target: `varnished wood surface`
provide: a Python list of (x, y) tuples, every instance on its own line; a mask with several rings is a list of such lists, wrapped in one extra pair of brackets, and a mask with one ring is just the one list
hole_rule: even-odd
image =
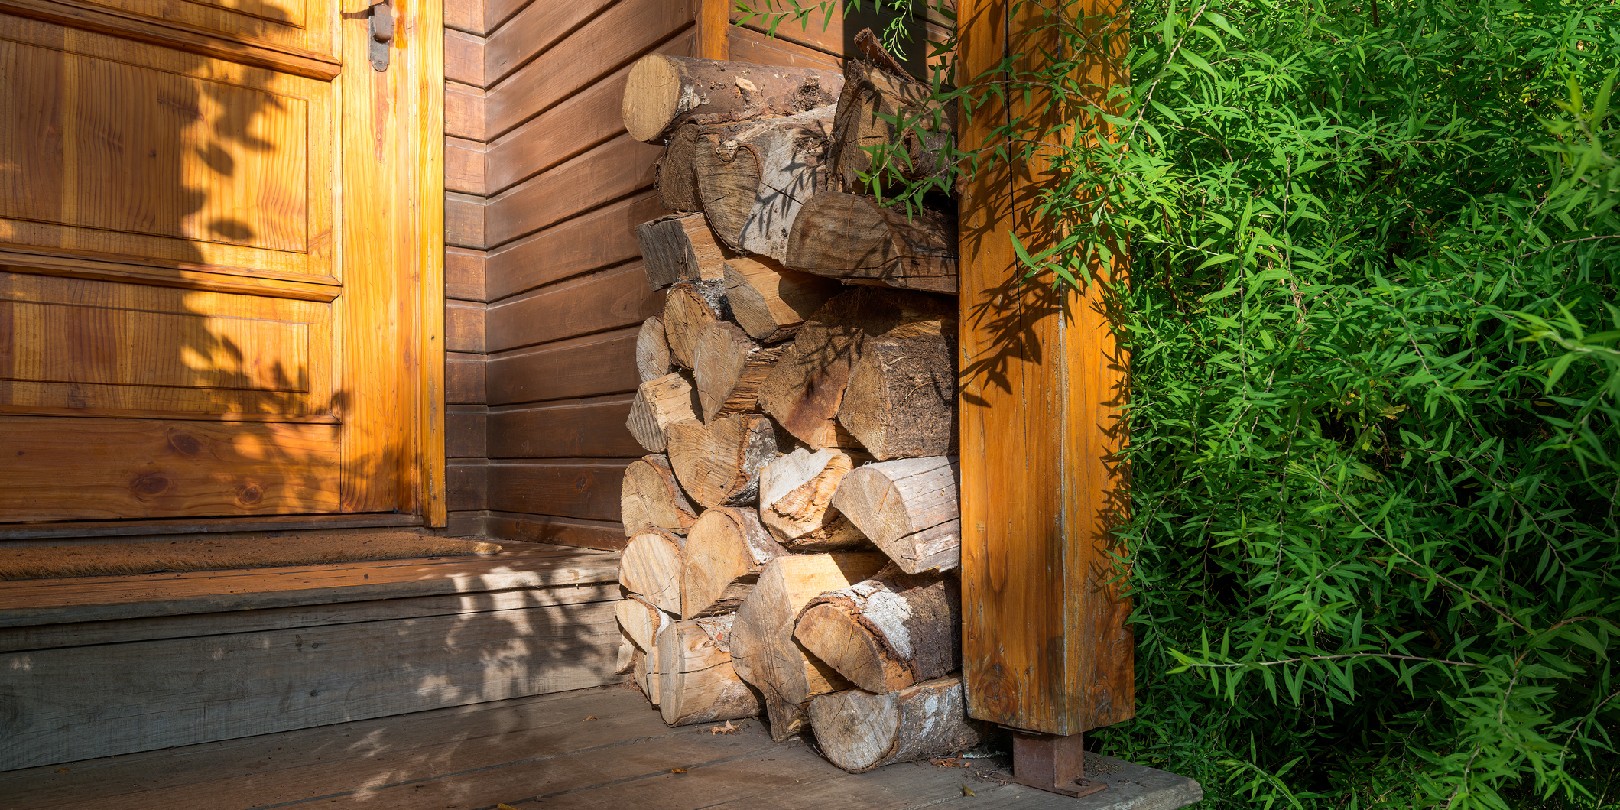
[[(0, 791), (33, 809), (112, 806), (133, 810), (208, 807), (367, 805), (412, 810), (495, 806), (681, 810), (705, 808), (803, 810), (836, 807), (889, 810), (1018, 808), (1022, 810), (1101, 810), (1108, 801), (1075, 800), (926, 763), (895, 765), (857, 776), (839, 771), (798, 739), (775, 745), (757, 720), (737, 722), (735, 733), (711, 733), (711, 723), (670, 729), (633, 686), (618, 685), (178, 749), (0, 774)], [(1174, 807), (1178, 804), (1144, 804), (1142, 792), (1132, 792), (1131, 781), (1164, 790), (1169, 782), (1113, 763), (1097, 770), (1130, 778), (1109, 789), (1127, 806)]]
[[(1039, 192), (1059, 179), (1040, 162), (984, 167), (961, 182), (960, 410), (964, 677), (970, 715), (1009, 727), (1067, 735), (1128, 719), (1134, 715), (1133, 639), (1124, 624), (1130, 607), (1109, 584), (1114, 578), (1111, 531), (1127, 508), (1114, 456), (1123, 439), (1120, 416), (1126, 364), (1102, 311), (1104, 296), (1095, 286), (1080, 294), (1054, 292), (1045, 282), (1023, 286), (1008, 231), (1017, 233), (1033, 254), (1056, 238), (1058, 224), (1038, 220), (1032, 210)], [(1063, 47), (1052, 34), (1033, 35), (1027, 9), (1011, 10), (1007, 0), (964, 0), (960, 6), (962, 67), (972, 77), (1000, 64), (1006, 55), (1054, 52)], [(1044, 133), (1064, 120), (1036, 121), (1042, 99), (1013, 100), (977, 110), (959, 135), (964, 150), (994, 150), (993, 129), (1008, 119), (1029, 120)], [(1104, 85), (1121, 80), (1119, 62), (1099, 57), (1084, 80)], [(1108, 14), (1110, 0), (1080, 3), (1086, 16)], [(1117, 277), (1114, 267), (1095, 266), (1091, 272), (1105, 281)]]

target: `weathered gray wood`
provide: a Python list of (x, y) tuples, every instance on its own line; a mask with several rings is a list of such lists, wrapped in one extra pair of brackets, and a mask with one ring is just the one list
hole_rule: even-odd
[(823, 752), (835, 765), (852, 772), (863, 772), (885, 765), (959, 753), (978, 745), (986, 736), (987, 726), (967, 718), (960, 679), (952, 678), (923, 682), (896, 692), (876, 694), (853, 690), (820, 696), (811, 701), (807, 712)]
[(743, 120), (763, 116), (784, 116), (836, 102), (845, 80), (838, 73), (810, 68), (792, 68), (654, 54), (639, 59), (631, 68), (626, 83), (622, 107), (625, 126), (632, 138), (654, 144), (688, 121), (711, 124)]
[(637, 443), (650, 452), (661, 453), (667, 449), (667, 428), (678, 421), (697, 418), (698, 398), (692, 385), (681, 373), (675, 372), (645, 381), (639, 386), (626, 421), (626, 427)]
[(737, 325), (729, 321), (713, 321), (702, 328), (693, 349), (693, 374), (703, 421), (711, 421), (717, 417), (755, 410), (759, 387), (785, 347), (759, 345)]
[(961, 531), (958, 485), (959, 470), (954, 458), (937, 457), (891, 461), (863, 466), (845, 476), (832, 503), (904, 571), (914, 574), (930, 570), (946, 571), (957, 568), (960, 562)]
[(955, 125), (955, 105), (938, 103), (929, 85), (901, 71), (889, 69), (858, 58), (845, 60), (843, 88), (839, 98), (834, 140), (828, 156), (832, 174), (846, 191), (865, 191), (868, 185), (861, 176), (873, 174), (872, 149), (882, 146), (890, 151), (890, 159), (877, 179), (889, 184), (947, 175), (948, 167), (941, 162), (941, 151), (950, 143)]
[(830, 504), (842, 479), (853, 469), (854, 460), (849, 454), (834, 448), (813, 451), (797, 447), (793, 452), (775, 459), (762, 469), (760, 479), (760, 515), (763, 522), (785, 545), (795, 551), (811, 552), (853, 548), (868, 544), (863, 534)]
[(961, 606), (958, 582), (943, 576), (909, 576), (891, 565), (869, 580), (817, 596), (802, 611), (796, 623), (794, 638), (814, 656), (864, 691), (876, 693), (896, 691), (924, 681), (943, 677), (960, 669)]
[(680, 613), (680, 583), (684, 538), (665, 530), (654, 529), (631, 538), (624, 551), (619, 570), (619, 581), (629, 592), (639, 595), (659, 609), (672, 614)]
[(830, 278), (876, 283), (891, 287), (950, 294), (958, 293), (956, 233), (950, 218), (930, 210), (908, 212), (882, 206), (875, 198), (858, 194), (824, 191), (811, 198), (800, 208), (781, 261), (789, 268)]
[(660, 671), (659, 704), (664, 722), (673, 726), (738, 719), (756, 716), (761, 712), (759, 697), (736, 675), (731, 659), (729, 638), (734, 617), (728, 614), (676, 622), (658, 635), (658, 654)]
[(784, 258), (791, 229), (801, 207), (825, 186), (824, 156), (830, 136), (834, 108), (830, 105), (794, 115), (707, 128), (699, 135), (694, 148), (694, 171), (699, 200), (711, 228), (722, 243), (737, 251), (762, 255), (779, 261)]
[(642, 596), (632, 593), (626, 596), (616, 604), (616, 617), (622, 631), (638, 648), (647, 653), (655, 653), (657, 635), (674, 620), (672, 616), (657, 607), (653, 602)]
[(672, 214), (641, 224), (635, 229), (642, 250), (646, 275), (651, 289), (663, 289), (683, 281), (720, 281), (723, 276), (723, 266), (729, 254), (715, 239), (701, 213)]
[(639, 379), (644, 382), (669, 374), (674, 369), (662, 318), (657, 315), (646, 319), (638, 332), (636, 346), (636, 359)]
[(866, 337), (852, 366), (848, 385), (836, 420), (877, 460), (947, 455), (956, 451), (956, 428), (955, 321), (920, 320), (907, 323), (881, 334)]

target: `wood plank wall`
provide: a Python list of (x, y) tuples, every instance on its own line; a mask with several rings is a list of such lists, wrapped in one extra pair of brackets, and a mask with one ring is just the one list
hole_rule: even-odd
[(624, 77), (635, 58), (654, 52), (836, 68), (844, 31), (779, 31), (780, 39), (728, 23), (729, 0), (447, 0), (447, 116), (451, 117), (447, 287), (452, 352), (447, 372), (452, 529), (460, 533), (606, 548), (624, 546), (618, 498), (624, 468), (643, 453), (623, 426), (635, 388), (634, 339), (641, 320), (662, 310), (662, 295), (648, 291), (633, 228), (663, 213), (653, 191), (653, 166), (662, 148), (631, 141), (623, 130), (620, 107)]

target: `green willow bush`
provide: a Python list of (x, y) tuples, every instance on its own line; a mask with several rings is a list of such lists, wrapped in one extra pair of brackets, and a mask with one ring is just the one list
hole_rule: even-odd
[[(1201, 778), (1217, 807), (1620, 807), (1620, 680), (1610, 653), (1620, 620), (1620, 125), (1613, 92), (1620, 65), (1620, 6), (1610, 0), (1129, 0), (1129, 17), (1099, 26), (1129, 38), (1130, 86), (1106, 95), (1067, 78), (1100, 44), (1063, 21), (1070, 0), (1025, 0), (1068, 36), (1079, 61), (1057, 63), (998, 82), (941, 72), (939, 96), (970, 111), (990, 96), (1051, 90), (1080, 113), (1058, 161), (1066, 183), (1042, 197), (1042, 212), (1068, 229), (1060, 248), (1027, 258), (1028, 283), (1086, 285), (1089, 257), (1127, 243), (1131, 280), (1118, 296), (1117, 332), (1133, 353), (1129, 416), (1133, 514), (1125, 530), (1138, 647), (1138, 720), (1091, 734), (1106, 751)], [(914, 203), (941, 183), (901, 188), (874, 176), (873, 184)], [(791, 20), (817, 3), (776, 0), (774, 12)], [(998, 157), (951, 154), (948, 167)]]

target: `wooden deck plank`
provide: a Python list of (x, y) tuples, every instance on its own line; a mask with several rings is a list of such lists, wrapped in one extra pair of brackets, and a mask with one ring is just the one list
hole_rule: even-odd
[(616, 582), (617, 555), (608, 552), (535, 546), (482, 558), (447, 558), (244, 570), (0, 583), (0, 628), (280, 607), (489, 591)]
[(736, 734), (714, 735), (704, 725), (669, 730), (635, 689), (613, 686), (111, 758), (56, 768), (47, 767), (0, 774), (0, 796), (32, 810), (108, 806), (129, 810), (166, 810), (177, 807), (299, 807), (361, 804), (400, 810), (455, 808), (533, 807), (749, 810), (759, 807), (787, 810), (834, 807), (892, 810), (1017, 808), (1021, 810), (1168, 810), (1198, 799), (1197, 785), (1178, 777), (1105, 759), (1095, 775), (1116, 785), (1094, 798), (1076, 800), (989, 780), (960, 769), (906, 763), (855, 776), (839, 771), (797, 740), (774, 745), (758, 721), (744, 721)]

